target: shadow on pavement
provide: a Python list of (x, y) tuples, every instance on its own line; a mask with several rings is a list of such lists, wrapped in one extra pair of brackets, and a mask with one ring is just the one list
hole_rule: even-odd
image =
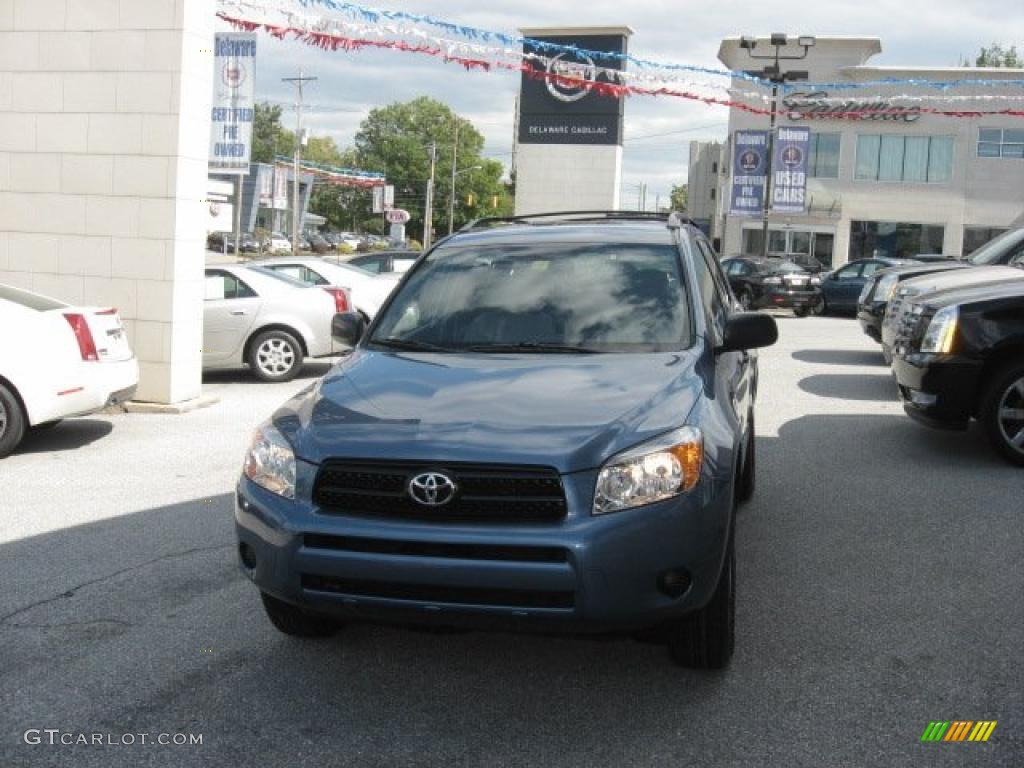
[(15, 454), (28, 454), (76, 450), (104, 438), (113, 431), (113, 425), (107, 421), (85, 418), (72, 418), (43, 429), (29, 429)]
[[(739, 585), (736, 658), (725, 674), (698, 673), (674, 668), (661, 647), (620, 640), (605, 642), (481, 633), (443, 635), (356, 624), (329, 641), (302, 641), (277, 634), (262, 613), (256, 591), (236, 569), (230, 493), (198, 499), (0, 545), (0, 648), (0, 706), (6, 714), (0, 740), (0, 764), (18, 764), (29, 757), (86, 767), (136, 764), (153, 752), (66, 747), (33, 752), (19, 741), (24, 729), (55, 727), (77, 731), (202, 732), (205, 745), (163, 753), (180, 765), (294, 764), (297, 753), (310, 764), (377, 765), (763, 765), (766, 753), (789, 765), (920, 765), (920, 733), (943, 702), (961, 712), (1010, 713), (1019, 701), (1024, 635), (1020, 534), (1019, 471), (995, 459), (976, 430), (958, 436), (923, 429), (902, 416), (808, 416), (783, 424), (778, 437), (758, 437), (758, 491), (738, 520)], [(1024, 732), (1007, 728), (996, 746), (1003, 755), (1022, 754)], [(886, 749), (867, 754), (864, 744), (884, 744)]]
[[(236, 369), (203, 371), (203, 383), (251, 383), (255, 385), (266, 384), (252, 374), (248, 368), (240, 368)], [(319, 378), (325, 375), (335, 363), (335, 358), (306, 361), (294, 381), (309, 380)]]
[(839, 374), (816, 374), (802, 379), (797, 383), (801, 390), (820, 397), (859, 401), (879, 401), (884, 402), (898, 400), (897, 389), (890, 375)]
[(792, 353), (792, 358), (799, 361), (808, 363), (859, 366), (881, 366), (885, 364), (881, 351), (870, 351), (835, 349), (814, 349), (810, 350), (800, 350)]

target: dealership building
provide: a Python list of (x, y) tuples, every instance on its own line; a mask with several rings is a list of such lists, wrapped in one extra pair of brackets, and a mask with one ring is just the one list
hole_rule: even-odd
[[(803, 60), (781, 62), (783, 70), (806, 70), (808, 83), (828, 83), (832, 87), (803, 87), (796, 81), (780, 97), (779, 127), (805, 126), (810, 129), (805, 213), (769, 215), (769, 252), (774, 255), (809, 254), (831, 266), (874, 255), (909, 256), (919, 253), (941, 253), (955, 257), (969, 252), (1006, 229), (1024, 213), (1024, 118), (993, 114), (965, 117), (931, 114), (928, 107), (966, 112), (1021, 108), (1021, 103), (999, 98), (1020, 93), (1020, 88), (974, 85), (949, 91), (903, 82), (883, 86), (847, 87), (854, 84), (887, 81), (1024, 80), (1024, 69), (934, 68), (871, 65), (868, 61), (882, 51), (879, 38), (818, 37)], [(704, 206), (714, 201), (716, 219), (709, 227), (724, 256), (762, 253), (762, 217), (730, 214), (731, 148), (737, 131), (767, 130), (769, 117), (732, 107), (729, 118), (729, 140), (720, 150), (706, 145), (691, 149), (691, 163), (689, 199)], [(754, 71), (769, 62), (752, 58), (738, 37), (722, 40), (718, 57), (732, 71)], [(759, 38), (755, 49), (759, 58), (774, 51), (767, 38)], [(803, 52), (792, 37), (782, 55), (798, 57)], [(957, 102), (938, 102), (924, 98), (956, 94)], [(754, 85), (734, 78), (734, 89), (751, 91)], [(719, 174), (706, 173), (712, 163)]]

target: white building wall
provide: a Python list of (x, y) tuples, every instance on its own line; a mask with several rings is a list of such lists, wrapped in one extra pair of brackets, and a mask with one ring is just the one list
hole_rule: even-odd
[(122, 314), (142, 371), (137, 399), (169, 403), (198, 397), (201, 385), (202, 298), (209, 115), (211, 94), (214, 0), (0, 0), (0, 280), (75, 303), (115, 306)]
[(516, 215), (579, 210), (618, 210), (621, 185), (622, 146), (533, 144), (520, 143), (517, 150), (516, 163)]

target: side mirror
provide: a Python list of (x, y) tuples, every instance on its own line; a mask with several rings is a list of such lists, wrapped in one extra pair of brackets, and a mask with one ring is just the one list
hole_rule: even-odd
[(732, 315), (728, 320), (725, 327), (723, 343), (717, 348), (716, 352), (742, 351), (770, 346), (778, 340), (778, 332), (776, 323), (773, 317), (757, 312), (740, 312)]
[(352, 347), (356, 345), (365, 333), (366, 325), (362, 315), (356, 312), (334, 314), (331, 326), (331, 334), (333, 339), (342, 344)]

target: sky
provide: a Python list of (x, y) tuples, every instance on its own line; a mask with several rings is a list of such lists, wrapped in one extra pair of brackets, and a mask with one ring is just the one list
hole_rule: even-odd
[[(881, 38), (882, 52), (868, 63), (880, 65), (953, 66), (994, 42), (1024, 46), (1024, 3), (1005, 0), (787, 0), (762, 2), (651, 0), (633, 5), (617, 0), (523, 0), (519, 2), (451, 0), (440, 2), (395, 0), (370, 7), (424, 14), (455, 23), (509, 33), (524, 27), (575, 26), (629, 26), (635, 31), (630, 41), (630, 54), (651, 60), (722, 67), (716, 56), (721, 38), (743, 34), (764, 35), (771, 33), (872, 36)], [(350, 146), (360, 122), (373, 108), (426, 95), (442, 101), (476, 126), (486, 139), (484, 154), (508, 165), (512, 157), (514, 100), (519, 88), (519, 76), (511, 72), (473, 72), (420, 55), (391, 51), (327, 52), (292, 40), (280, 41), (261, 33), (256, 78), (257, 99), (291, 104), (294, 88), (280, 80), (301, 70), (319, 79), (307, 86), (304, 122), (313, 135), (331, 135), (340, 147)], [(636, 207), (640, 184), (646, 184), (648, 205), (667, 200), (671, 187), (686, 181), (689, 141), (722, 140), (727, 132), (728, 108), (691, 103), (678, 98), (635, 96), (626, 101), (622, 199), (624, 207)], [(269, 5), (302, 7), (298, 0), (260, 0)], [(313, 0), (305, 13), (322, 13)], [(285, 109), (285, 120), (292, 125), (295, 112)]]

